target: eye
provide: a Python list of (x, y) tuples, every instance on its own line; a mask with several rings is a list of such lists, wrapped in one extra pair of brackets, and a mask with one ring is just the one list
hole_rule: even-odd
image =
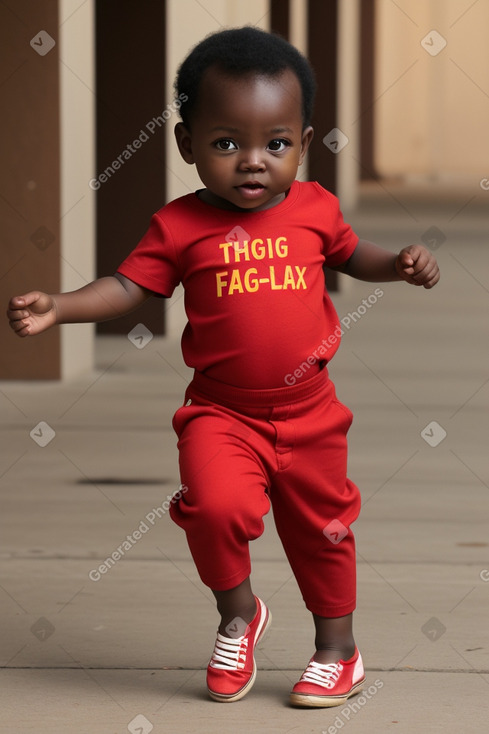
[(290, 142), (285, 139), (277, 138), (270, 141), (267, 147), (273, 152), (283, 152), (286, 148), (290, 146)]
[(216, 141), (214, 144), (217, 149), (221, 151), (228, 151), (232, 150), (237, 149), (237, 148), (236, 144), (230, 139), (224, 138)]

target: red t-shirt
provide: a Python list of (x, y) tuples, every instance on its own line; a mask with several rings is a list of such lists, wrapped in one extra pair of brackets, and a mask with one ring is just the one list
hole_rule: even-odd
[(352, 255), (359, 239), (343, 219), (337, 198), (314, 182), (302, 183), (295, 181), (285, 199), (277, 206), (258, 212), (222, 210), (201, 201), (195, 193), (178, 198), (161, 209), (153, 216), (148, 230), (134, 250), (120, 266), (118, 272), (138, 284), (163, 296), (170, 297), (180, 281), (185, 288), (185, 306), (188, 322), (182, 335), (182, 351), (186, 364), (221, 382), (244, 388), (266, 388), (283, 387), (313, 376), (321, 360), (329, 361), (338, 348), (341, 331), (335, 309), (325, 289), (323, 265), (338, 266)]

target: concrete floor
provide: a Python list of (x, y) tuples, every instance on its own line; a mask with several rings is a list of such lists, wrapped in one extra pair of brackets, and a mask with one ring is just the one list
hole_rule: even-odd
[[(366, 692), (342, 707), (328, 710), (294, 710), (287, 706), (287, 695), (314, 650), (312, 627), (269, 516), (264, 536), (253, 544), (254, 589), (271, 607), (275, 623), (257, 653), (259, 671), (255, 687), (243, 701), (229, 706), (212, 703), (205, 693), (205, 669), (213, 645), (217, 619), (211, 594), (196, 577), (183, 534), (164, 513), (151, 523), (148, 518), (178, 487), (176, 447), (170, 423), (190, 376), (175, 341), (156, 338), (139, 350), (125, 336), (98, 339), (96, 372), (71, 383), (0, 383), (1, 428), (0, 489), (2, 508), (0, 609), (2, 616), (0, 675), (2, 731), (107, 734), (162, 732), (302, 734), (443, 732), (449, 734), (486, 731), (489, 706), (489, 470), (487, 442), (489, 423), (487, 193), (474, 184), (474, 189), (436, 201), (429, 191), (412, 193), (390, 186), (386, 195), (374, 187), (349, 219), (362, 236), (394, 249), (426, 238), (437, 251), (443, 278), (432, 292), (397, 283), (382, 285), (383, 296), (347, 329), (330, 370), (340, 397), (356, 415), (350, 434), (350, 475), (362, 489), (363, 509), (356, 526), (359, 576), (355, 634), (367, 668)], [(377, 285), (349, 281), (334, 298), (340, 318), (350, 316)], [(116, 564), (96, 580), (96, 568), (143, 523), (149, 527)], [(7, 347), (22, 350), (20, 339)]]

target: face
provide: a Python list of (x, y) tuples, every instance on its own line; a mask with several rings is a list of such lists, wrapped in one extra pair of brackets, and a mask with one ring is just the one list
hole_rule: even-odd
[(252, 74), (235, 79), (212, 66), (203, 74), (198, 103), (193, 113), (190, 131), (181, 122), (174, 128), (180, 153), (187, 163), (196, 165), (199, 176), (206, 188), (201, 197), (206, 201), (221, 208), (257, 211), (272, 207), (282, 201), (295, 178), (313, 135), (312, 127), (303, 130), (300, 83), (294, 73), (288, 70), (273, 78)]

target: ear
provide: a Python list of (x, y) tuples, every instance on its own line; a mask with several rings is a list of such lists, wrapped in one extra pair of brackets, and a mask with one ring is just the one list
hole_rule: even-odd
[(308, 126), (309, 127), (305, 128), (302, 134), (301, 145), (301, 149), (299, 161), (299, 165), (303, 165), (302, 164), (309, 147), (314, 135), (314, 131), (312, 127)]
[(183, 123), (177, 123), (174, 128), (174, 132), (178, 148), (181, 155), (185, 162), (189, 164), (195, 163), (192, 151), (191, 136), (190, 132)]

